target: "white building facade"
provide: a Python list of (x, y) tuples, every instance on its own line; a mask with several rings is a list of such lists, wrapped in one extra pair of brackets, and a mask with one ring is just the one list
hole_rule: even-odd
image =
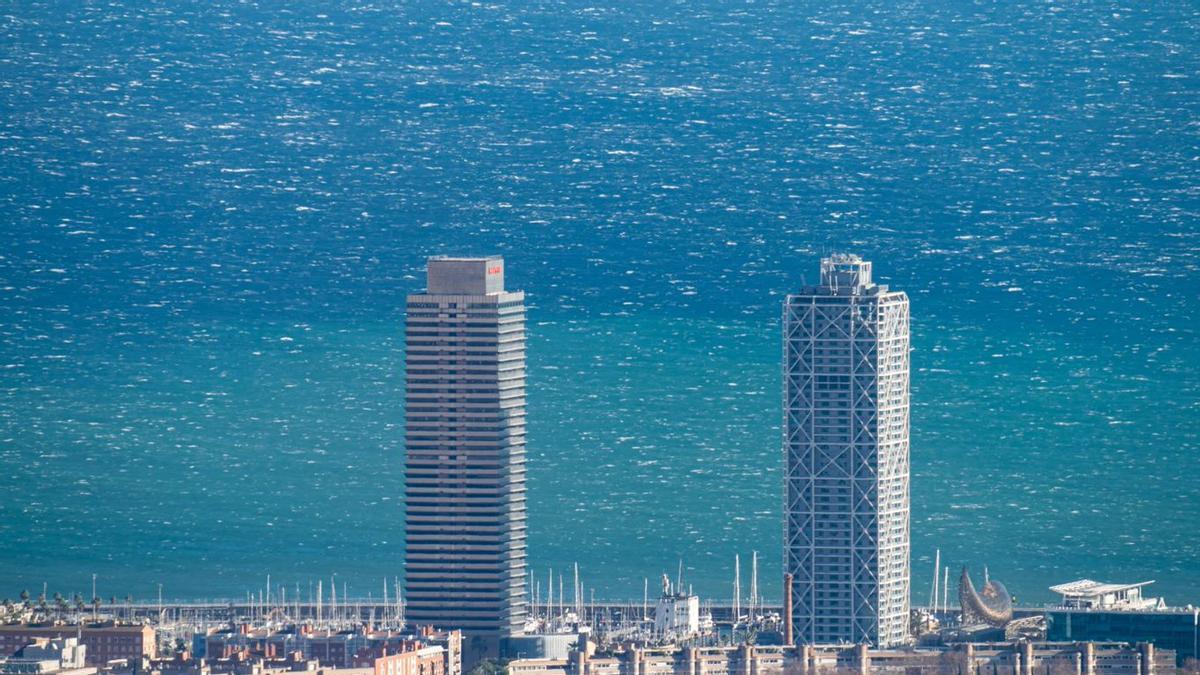
[(796, 642), (809, 644), (866, 643), (884, 649), (907, 641), (910, 586), (909, 553), (909, 303), (906, 294), (873, 283), (871, 263), (853, 255), (837, 255), (821, 260), (821, 282), (786, 298), (783, 321), (784, 333), (785, 572), (792, 573), (792, 620)]
[(698, 596), (683, 593), (663, 595), (658, 601), (655, 609), (654, 622), (655, 634), (664, 637), (687, 638), (699, 635), (701, 628), (700, 621), (699, 600)]

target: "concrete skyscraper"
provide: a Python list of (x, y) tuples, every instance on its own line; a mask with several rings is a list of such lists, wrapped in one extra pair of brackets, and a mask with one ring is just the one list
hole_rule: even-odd
[(873, 283), (871, 263), (853, 255), (837, 255), (821, 260), (820, 283), (787, 297), (784, 309), (785, 572), (792, 574), (792, 616), (795, 639), (803, 643), (865, 642), (881, 647), (895, 646), (907, 638), (910, 584), (909, 553), (909, 303), (906, 294)]
[(463, 630), (465, 636), (484, 638), (463, 643), (468, 659), (495, 656), (501, 638), (522, 631), (526, 613), (525, 376), (525, 322), (524, 293), (504, 291), (504, 261), (500, 257), (472, 258), (439, 257), (427, 260), (427, 292), (407, 296), (406, 345), (406, 614), (411, 624)]

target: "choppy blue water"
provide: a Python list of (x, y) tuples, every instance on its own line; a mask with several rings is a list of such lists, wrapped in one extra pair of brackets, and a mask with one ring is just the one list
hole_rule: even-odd
[(1152, 579), (1172, 603), (1200, 601), (1200, 348), (1197, 336), (1200, 192), (1200, 9), (1191, 2), (943, 2), (793, 1), (167, 2), (21, 2), (0, 7), (0, 596), (41, 588), (86, 592), (95, 572), (103, 595), (239, 596), (265, 579), (297, 584), (333, 573), (363, 596), (402, 571), (402, 296), (419, 288), (427, 254), (503, 252), (512, 285), (530, 294), (530, 556), (539, 576), (577, 560), (597, 597), (640, 597), (642, 582), (685, 561), (688, 581), (707, 597), (729, 596), (734, 554), (760, 550), (764, 593), (776, 598), (781, 558), (779, 309), (784, 293), (815, 277), (818, 256), (836, 248), (870, 256), (883, 280), (910, 293), (914, 323), (912, 464), (914, 599), (927, 600), (935, 547), (952, 564), (985, 565), (1024, 601), (1048, 600), (1047, 585), (1084, 576), (1125, 581)]

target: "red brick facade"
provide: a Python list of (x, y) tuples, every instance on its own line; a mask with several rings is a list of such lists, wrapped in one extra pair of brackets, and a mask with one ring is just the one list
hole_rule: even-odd
[(156, 654), (155, 631), (148, 626), (97, 625), (93, 626), (51, 625), (46, 626), (14, 625), (2, 625), (0, 629), (0, 657), (10, 657), (35, 638), (52, 638), (80, 637), (80, 643), (86, 647), (86, 663), (90, 666), (101, 666), (111, 660), (133, 658), (154, 658)]

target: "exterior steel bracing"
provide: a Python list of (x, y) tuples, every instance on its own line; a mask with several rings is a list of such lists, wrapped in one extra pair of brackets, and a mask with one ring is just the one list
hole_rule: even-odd
[(802, 643), (866, 642), (882, 648), (897, 645), (907, 638), (909, 596), (909, 316), (907, 296), (871, 283), (871, 264), (852, 256), (838, 256), (822, 261), (822, 284), (788, 297), (784, 309), (785, 571), (793, 575), (792, 600), (795, 639)]

